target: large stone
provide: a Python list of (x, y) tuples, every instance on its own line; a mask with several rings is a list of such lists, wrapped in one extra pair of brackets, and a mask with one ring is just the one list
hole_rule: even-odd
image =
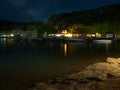
[(120, 58), (114, 59), (116, 58), (107, 58), (107, 62), (102, 62), (96, 63), (92, 65), (87, 66), (86, 68), (79, 72), (71, 75), (68, 75), (69, 77), (74, 78), (79, 78), (77, 79), (82, 78), (92, 78), (90, 77), (98, 78), (102, 80), (105, 80), (106, 79), (108, 75), (116, 76), (120, 76), (120, 69), (119, 65), (120, 61)]
[(119, 66), (120, 66), (120, 58), (112, 58), (108, 57), (106, 61), (111, 64), (115, 64)]
[[(112, 58), (108, 57), (106, 61), (107, 62), (100, 62), (87, 66), (86, 68), (79, 72), (69, 75), (65, 76), (61, 78), (53, 79), (36, 84), (38, 85), (33, 89), (40, 90), (96, 90), (96, 86), (95, 88), (94, 85), (102, 85), (102, 86), (98, 88), (102, 88), (104, 89), (99, 89), (101, 90), (105, 90), (104, 87), (108, 86), (108, 82), (106, 82), (106, 80), (108, 80), (110, 81), (111, 78), (111, 81), (115, 79), (112, 78), (118, 77), (116, 80), (118, 83), (118, 80), (117, 79), (119, 79), (120, 81), (120, 58)], [(103, 82), (104, 83), (106, 86), (103, 85)], [(116, 85), (112, 85), (113, 87)], [(107, 83), (106, 85), (105, 82)], [(116, 88), (115, 90), (117, 90)]]

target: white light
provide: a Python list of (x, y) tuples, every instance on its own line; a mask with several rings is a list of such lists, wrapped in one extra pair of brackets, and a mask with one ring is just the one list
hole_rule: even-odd
[(12, 37), (15, 35), (13, 34), (9, 35)]
[(95, 34), (92, 34), (92, 37), (95, 37)]
[(6, 37), (5, 33), (3, 36), (4, 37)]
[(59, 34), (54, 35), (57, 37), (61, 37), (63, 35)]

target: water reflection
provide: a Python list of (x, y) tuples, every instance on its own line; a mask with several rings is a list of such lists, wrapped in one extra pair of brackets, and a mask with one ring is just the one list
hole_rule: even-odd
[(110, 53), (109, 52), (109, 44), (106, 44), (106, 54)]
[(64, 47), (64, 56), (68, 55), (67, 54), (67, 44), (65, 42)]
[(0, 47), (5, 48), (8, 46), (10, 47), (14, 45), (14, 39), (12, 38), (0, 38)]
[(1, 47), (5, 47), (6, 46), (6, 42), (7, 42), (6, 38), (0, 38)]
[(56, 75), (61, 75), (62, 73), (66, 73), (71, 71), (74, 70), (83, 68), (86, 65), (95, 61), (98, 61), (105, 60), (107, 56), (112, 57), (120, 57), (120, 44), (116, 43), (117, 44), (95, 44), (91, 43), (69, 42), (71, 43), (65, 42), (46, 42), (40, 41), (34, 42), (36, 41), (26, 42), (27, 41), (21, 42), (17, 42), (13, 40), (15, 39), (1, 38), (0, 41), (0, 66), (1, 76), (0, 74), (1, 79), (10, 77), (15, 80), (20, 78), (20, 79), (24, 81), (25, 80), (29, 82), (29, 80), (40, 80), (44, 78), (45, 79), (49, 77), (58, 76)]

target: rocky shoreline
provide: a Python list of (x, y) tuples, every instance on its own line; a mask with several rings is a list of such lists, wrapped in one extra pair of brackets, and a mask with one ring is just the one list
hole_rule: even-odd
[(120, 58), (112, 58), (108, 57), (106, 60), (106, 62), (99, 62), (88, 66), (81, 71), (73, 74), (68, 75), (58, 78), (46, 80), (42, 82), (36, 84), (36, 86), (28, 90), (108, 90), (106, 89), (111, 90), (120, 90)]

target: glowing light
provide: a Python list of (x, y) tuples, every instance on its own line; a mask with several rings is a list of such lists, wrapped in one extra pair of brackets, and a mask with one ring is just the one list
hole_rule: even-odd
[(63, 34), (67, 34), (67, 30), (63, 30), (62, 32)]
[(67, 54), (67, 44), (64, 44), (64, 56), (68, 55)]
[(63, 36), (68, 37), (72, 37), (72, 34), (66, 34)]
[(93, 37), (95, 37), (95, 34), (90, 35)]
[(59, 34), (54, 35), (57, 37), (61, 37), (63, 35)]
[(4, 37), (6, 37), (5, 33), (3, 36)]
[(100, 33), (96, 33), (96, 37), (101, 37), (101, 34)]
[(14, 34), (9, 35), (12, 37), (14, 37)]
[(89, 33), (85, 36), (90, 37), (91, 37), (91, 33), (90, 35)]

